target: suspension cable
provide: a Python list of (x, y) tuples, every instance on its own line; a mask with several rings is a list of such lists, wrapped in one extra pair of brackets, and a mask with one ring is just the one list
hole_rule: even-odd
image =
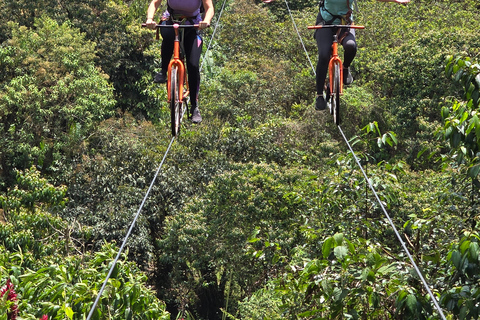
[[(350, 151), (353, 155), (357, 164), (365, 178), (376, 199), (383, 211), (395, 233), (403, 249), (407, 255), (413, 266), (423, 285), (427, 291), (431, 298), (439, 314), (443, 320), (447, 320), (436, 298), (433, 294), (428, 284), (401, 237), (401, 236), (393, 222), (393, 221), (387, 212), (377, 193), (375, 189), (371, 183), (356, 155), (347, 139), (342, 130), (338, 124), (338, 128)], [(305, 47), (301, 36), (298, 30), (291, 11), (288, 5), (287, 0), (285, 0), (285, 4), (293, 22), (293, 24), (301, 43), (304, 49), (306, 55), (314, 74), (316, 75), (316, 72), (311, 61), (308, 53)]]
[[(126, 245), (128, 239), (132, 232), (136, 222), (140, 214), (158, 176), (169, 152), (176, 137), (172, 137), (167, 149), (161, 162), (154, 176), (146, 193), (125, 237), (119, 250), (113, 262), (105, 280), (91, 308), (86, 320), (90, 320), (103, 293), (110, 277), (113, 272), (114, 268), (120, 257)], [(206, 55), (214, 38), (215, 32), (219, 24), (219, 22), (227, 0), (225, 0), (223, 4), (213, 33), (206, 51), (203, 57), (202, 66)], [(183, 110), (183, 115), (186, 110), (186, 106)], [(203, 68), (201, 66), (200, 70)]]
[(129, 237), (139, 216), (142, 209), (153, 187), (155, 181), (161, 169), (173, 143), (176, 137), (172, 137), (172, 138), (165, 154), (159, 166), (158, 167), (156, 172), (147, 191), (139, 208), (129, 229), (126, 235), (115, 259), (114, 260), (105, 280), (88, 315), (87, 320), (90, 320), (102, 294), (104, 290), (118, 260), (120, 256), (123, 251)]
[(302, 46), (304, 50), (309, 63), (315, 75), (315, 69), (312, 62), (311, 61), (306, 48), (303, 41), (298, 29), (295, 21), (288, 4), (287, 0), (285, 0), (285, 2), (287, 9), (288, 10), (294, 27), (296, 31)]
[(220, 13), (217, 19), (217, 23), (216, 24), (213, 32), (206, 50), (203, 56), (202, 62), (200, 68), (200, 72), (203, 68), (203, 65), (206, 59), (207, 53), (208, 53), (212, 43), (215, 36), (216, 31), (219, 25), (219, 22), (220, 20), (225, 7), (226, 1), (228, 0), (224, 0)]
[(377, 193), (370, 180), (366, 174), (359, 160), (343, 132), (340, 126), (338, 124), (338, 128), (347, 145), (363, 175), (369, 187), (372, 191), (377, 201), (382, 209), (394, 232), (399, 241), (412, 264), (420, 279), (428, 293), (431, 297), (433, 302), (443, 320), (446, 320), (445, 316), (442, 310), (439, 305), (437, 300), (430, 289), (428, 284), (419, 268), (414, 260), (401, 236), (392, 220), (390, 216), (387, 212)]

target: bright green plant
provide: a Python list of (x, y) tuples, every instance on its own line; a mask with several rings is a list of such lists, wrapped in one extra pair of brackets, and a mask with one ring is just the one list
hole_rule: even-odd
[(480, 249), (479, 242), (480, 238), (477, 233), (465, 233), (459, 242), (452, 245), (452, 247), (447, 257), (449, 263), (451, 267), (448, 281), (451, 287), (441, 296), (441, 303), (451, 312), (456, 316), (456, 319), (475, 319), (479, 317), (480, 313), (479, 302), (480, 304), (480, 288), (478, 288), (480, 265)]
[[(478, 109), (480, 101), (480, 65), (467, 58), (449, 56), (446, 62), (446, 72), (447, 76), (454, 77), (456, 83), (460, 84), (463, 90), (464, 95), (463, 100), (454, 100), (451, 106), (444, 106), (441, 113), (444, 123), (443, 127), (439, 131), (439, 137), (450, 144), (449, 156), (445, 160), (453, 160), (457, 168), (461, 171), (459, 191), (470, 198), (470, 204), (467, 210), (473, 226), (478, 215), (477, 211), (478, 205), (477, 197), (480, 189), (480, 160), (479, 156), (480, 146), (480, 122), (478, 114)], [(464, 178), (469, 179), (465, 182)]]
[(14, 209), (18, 211), (22, 207), (30, 210), (33, 212), (35, 208), (42, 208), (61, 209), (65, 204), (66, 186), (55, 187), (44, 178), (40, 178), (40, 172), (34, 167), (31, 168), (24, 171), (17, 171), (17, 183), (12, 189), (8, 191), (5, 197), (0, 195), (0, 198), (3, 209), (7, 212)]
[(94, 64), (95, 53), (93, 43), (86, 40), (79, 30), (72, 28), (70, 23), (59, 24), (48, 18), (44, 17), (36, 20), (35, 29), (30, 29), (11, 22), (12, 39), (0, 48), (0, 67), (3, 71), (0, 76), (2, 91), (0, 95), (0, 128), (3, 133), (0, 139), (1, 150), (0, 161), (2, 168), (2, 178), (11, 183), (13, 179), (14, 168), (22, 170), (37, 164), (44, 171), (50, 170), (59, 161), (72, 155), (85, 137), (90, 134), (96, 122), (109, 115), (114, 104), (112, 87), (108, 83), (104, 75)]
[(442, 117), (444, 121), (444, 126), (442, 130), (443, 136), (450, 144), (452, 157), (456, 160), (458, 164), (464, 165), (467, 169), (467, 176), (476, 180), (480, 172), (480, 165), (477, 153), (480, 149), (480, 122), (478, 114), (478, 108), (480, 101), (480, 65), (471, 61), (469, 58), (463, 58), (450, 56), (447, 60), (446, 69), (447, 76), (454, 76), (455, 81), (461, 85), (464, 92), (464, 101), (454, 100), (452, 107), (442, 107)]
[[(270, 305), (263, 305), (265, 313), (276, 313), (284, 318), (299, 319), (309, 318), (334, 319), (343, 317), (357, 319), (380, 319), (383, 315), (388, 314), (392, 317), (407, 313), (403, 310), (411, 306), (395, 307), (396, 292), (399, 288), (407, 275), (396, 261), (389, 256), (383, 255), (380, 247), (369, 241), (358, 239), (354, 241), (347, 240), (341, 232), (320, 241), (315, 241), (321, 248), (318, 257), (309, 257), (305, 249), (297, 248), (293, 253), (289, 266), (285, 268), (281, 276), (272, 280), (269, 286)], [(244, 310), (246, 319), (251, 319), (252, 313), (246, 307), (262, 297), (258, 293), (242, 304), (241, 310)], [(259, 313), (262, 307), (258, 305), (259, 309), (252, 312)], [(420, 319), (413, 317), (403, 317), (407, 319)], [(317, 237), (321, 235), (316, 231)]]
[[(9, 274), (16, 291), (19, 295), (18, 308), (20, 316), (24, 319), (38, 319), (44, 314), (49, 316), (49, 319), (84, 319), (91, 309), (97, 294), (105, 279), (117, 250), (115, 246), (106, 244), (101, 251), (90, 257), (81, 257), (69, 256), (63, 257), (61, 263), (48, 259), (42, 260), (43, 268), (29, 269), (17, 264), (23, 260), (21, 254), (14, 255), (1, 251), (0, 257), (3, 266), (2, 275), (4, 281), (4, 273)], [(153, 291), (146, 286), (146, 277), (133, 262), (124, 262), (125, 254), (117, 263), (94, 313), (92, 319), (144, 319), (167, 320), (171, 318), (165, 310), (165, 304), (157, 299)]]

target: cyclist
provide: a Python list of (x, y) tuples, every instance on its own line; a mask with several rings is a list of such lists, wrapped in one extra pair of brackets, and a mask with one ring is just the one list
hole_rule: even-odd
[[(163, 14), (161, 19), (163, 24), (168, 24), (172, 25), (175, 21), (185, 21), (186, 24), (199, 24), (199, 30), (209, 27), (214, 14), (214, 8), (212, 0), (167, 0), (167, 9)], [(200, 70), (199, 63), (202, 50), (203, 41), (197, 30), (193, 28), (189, 28), (184, 30), (184, 40), (183, 38), (188, 74), (188, 78), (190, 89), (190, 95), (191, 107), (189, 111), (189, 116), (193, 123), (200, 123), (202, 120), (199, 109), (198, 102), (198, 98), (200, 82)], [(175, 35), (174, 30), (169, 28), (163, 28), (160, 30), (163, 41), (161, 47), (161, 71), (155, 75), (154, 82), (159, 83), (165, 83), (167, 80), (167, 73), (168, 65), (173, 54), (173, 46)], [(157, 23), (153, 19), (158, 8), (161, 4), (163, 0), (152, 0), (148, 8), (146, 26), (154, 30)], [(204, 11), (204, 16), (202, 20), (202, 8)]]
[[(331, 54), (331, 50), (333, 39), (333, 33), (337, 31), (329, 27), (324, 29), (316, 29), (314, 36), (316, 40), (318, 49), (318, 60), (316, 68), (316, 87), (317, 95), (315, 105), (315, 110), (322, 110), (326, 109), (326, 103), (323, 94), (325, 80), (328, 69), (328, 64)], [(317, 17), (316, 24), (351, 24), (353, 21), (352, 13), (354, 4), (356, 0), (321, 0)], [(339, 39), (343, 38), (341, 43), (344, 49), (343, 70), (343, 81), (346, 86), (353, 82), (353, 78), (350, 72), (350, 65), (356, 55), (357, 47), (354, 29), (345, 29)], [(376, 0), (382, 2), (393, 2), (405, 4), (411, 0)]]

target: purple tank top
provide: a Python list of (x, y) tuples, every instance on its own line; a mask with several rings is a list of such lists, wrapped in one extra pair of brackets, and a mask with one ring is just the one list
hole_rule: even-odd
[(182, 15), (188, 17), (195, 17), (199, 15), (200, 11), (200, 7), (202, 3), (202, 0), (168, 0), (168, 5), (172, 8), (175, 15)]

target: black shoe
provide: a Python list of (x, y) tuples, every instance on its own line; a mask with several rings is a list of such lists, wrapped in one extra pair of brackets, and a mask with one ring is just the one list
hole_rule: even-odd
[(343, 81), (344, 85), (348, 85), (352, 84), (354, 80), (352, 75), (350, 71), (350, 68), (348, 67), (343, 69)]
[(317, 96), (315, 106), (315, 110), (321, 111), (326, 109), (326, 102), (323, 96), (324, 95), (319, 95), (321, 96)]
[(202, 119), (198, 106), (192, 106), (191, 111), (191, 121), (196, 124), (200, 123), (202, 120)]
[(154, 83), (166, 83), (167, 81), (166, 72), (164, 72), (163, 70), (155, 74), (154, 79)]

